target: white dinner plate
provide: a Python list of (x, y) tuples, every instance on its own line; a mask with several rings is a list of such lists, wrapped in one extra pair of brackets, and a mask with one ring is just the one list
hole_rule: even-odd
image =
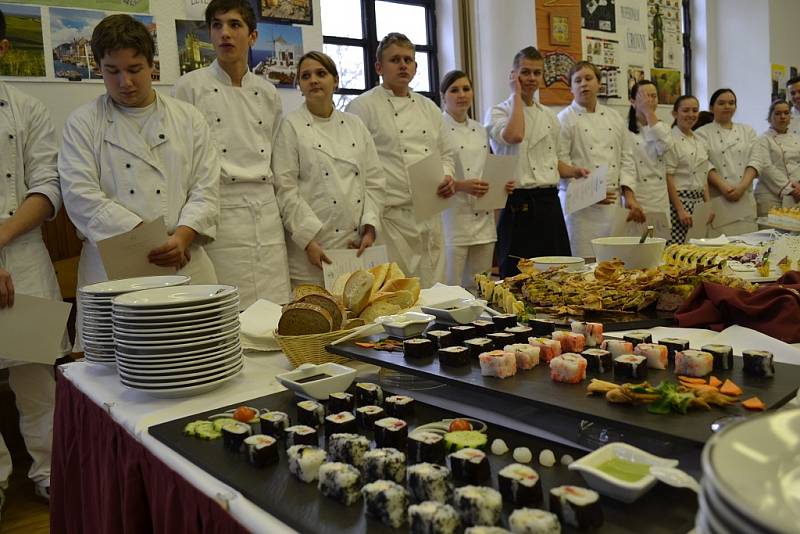
[(234, 344), (233, 346), (223, 349), (205, 354), (192, 355), (188, 357), (158, 360), (160, 359), (129, 357), (125, 355), (117, 353), (116, 358), (126, 366), (135, 369), (165, 369), (192, 366), (210, 362), (216, 360), (223, 360), (229, 358), (243, 351), (240, 344)]
[(114, 344), (114, 339), (113, 335), (110, 331), (106, 334), (97, 334), (86, 331), (82, 331), (82, 339), (86, 341), (93, 342), (99, 344)]
[(139, 380), (172, 378), (177, 379), (194, 378), (198, 376), (210, 374), (216, 371), (221, 372), (232, 368), (243, 359), (240, 352), (226, 358), (205, 362), (201, 362), (196, 365), (183, 367), (171, 368), (142, 369), (129, 366), (121, 361), (116, 361), (121, 374), (124, 374), (127, 380)]
[(169, 339), (179, 340), (183, 339), (194, 338), (203, 335), (226, 332), (231, 328), (239, 326), (239, 321), (237, 316), (225, 322), (221, 322), (207, 326), (197, 326), (191, 329), (175, 330), (170, 329), (157, 331), (151, 330), (130, 330), (117, 327), (113, 327), (113, 332), (116, 339), (135, 341), (151, 340), (155, 341)]
[(115, 295), (130, 292), (162, 287), (167, 287), (178, 286), (189, 283), (192, 278), (182, 275), (168, 275), (164, 276), (154, 276), (138, 277), (102, 282), (78, 288), (78, 292), (82, 294), (99, 295)]
[(174, 310), (160, 310), (156, 313), (131, 313), (127, 311), (115, 311), (114, 316), (114, 320), (123, 320), (129, 322), (136, 321), (140, 323), (147, 324), (166, 322), (175, 322), (200, 319), (207, 320), (210, 318), (219, 317), (235, 312), (238, 312), (239, 304), (238, 298), (233, 298), (230, 302), (220, 303), (218, 307), (206, 305), (199, 306), (191, 310), (182, 309)]
[(165, 307), (188, 305), (221, 301), (227, 297), (238, 294), (238, 290), (235, 286), (221, 285), (194, 285), (175, 287), (159, 288), (123, 294), (114, 298), (113, 302), (116, 306), (132, 308)]
[(132, 380), (127, 379), (121, 373), (120, 378), (121, 382), (125, 385), (141, 389), (156, 389), (186, 387), (222, 378), (230, 373), (238, 372), (243, 366), (243, 360), (231, 368), (205, 376), (183, 380), (165, 381), (152, 381)]
[(228, 375), (221, 378), (192, 386), (171, 388), (153, 388), (143, 389), (130, 386), (125, 385), (131, 389), (144, 392), (151, 396), (159, 398), (179, 398), (193, 396), (203, 394), (214, 390), (220, 387), (233, 378), (238, 374), (240, 369)]
[(81, 318), (87, 318), (91, 320), (102, 322), (106, 322), (110, 323), (112, 315), (111, 313), (98, 313), (86, 312), (81, 309)]
[(133, 344), (120, 341), (116, 343), (116, 347), (123, 350), (127, 353), (134, 355), (151, 356), (162, 356), (182, 352), (185, 350), (199, 350), (204, 349), (211, 350), (229, 344), (233, 341), (239, 339), (238, 331), (233, 335), (220, 335), (209, 339), (185, 343), (181, 343), (150, 345)]
[(222, 343), (209, 346), (194, 347), (189, 350), (183, 350), (179, 349), (172, 351), (159, 353), (155, 353), (148, 351), (134, 352), (129, 350), (123, 346), (115, 346), (115, 353), (120, 356), (134, 360), (146, 360), (154, 362), (173, 361), (183, 360), (231, 350), (235, 346), (240, 346), (240, 341), (238, 337), (229, 339)]
[(181, 321), (173, 321), (131, 322), (118, 317), (113, 317), (113, 324), (114, 328), (124, 332), (132, 333), (147, 332), (157, 333), (164, 332), (175, 332), (195, 329), (197, 327), (213, 326), (213, 325), (226, 323), (238, 318), (239, 314), (238, 310), (218, 317), (207, 318), (203, 317)]
[(231, 337), (234, 336), (238, 337), (238, 333), (240, 329), (238, 323), (222, 331), (216, 329), (205, 332), (198, 332), (199, 335), (188, 336), (183, 334), (173, 335), (164, 339), (153, 339), (145, 335), (141, 336), (131, 335), (124, 337), (115, 337), (115, 343), (127, 346), (148, 347), (168, 346), (176, 344), (184, 344)]
[(150, 320), (153, 316), (157, 316), (165, 314), (175, 316), (187, 313), (208, 313), (212, 311), (237, 307), (238, 309), (239, 299), (238, 295), (234, 295), (217, 302), (183, 306), (138, 308), (131, 308), (120, 306), (114, 306), (113, 311), (115, 315), (130, 318), (137, 318), (141, 320)]

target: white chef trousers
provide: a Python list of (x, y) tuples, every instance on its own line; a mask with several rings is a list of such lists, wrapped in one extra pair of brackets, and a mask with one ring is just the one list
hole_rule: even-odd
[(446, 245), (446, 254), (447, 284), (453, 286), (459, 285), (467, 289), (475, 287), (474, 274), (491, 271), (495, 242), (481, 244), (469, 245)]
[(437, 215), (421, 223), (416, 222), (413, 211), (410, 207), (386, 206), (381, 221), (381, 230), (378, 234), (375, 244), (386, 244), (389, 261), (397, 262), (407, 277), (419, 277), (421, 288), (428, 288), (439, 282), (445, 282), (446, 264), (441, 218)]

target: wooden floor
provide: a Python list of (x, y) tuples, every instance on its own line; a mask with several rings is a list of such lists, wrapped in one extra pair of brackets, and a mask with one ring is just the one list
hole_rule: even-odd
[(0, 534), (50, 534), (48, 503), (35, 495), (33, 483), (26, 477), (30, 462), (17, 461), (14, 465), (14, 470), (9, 482), (9, 487), (6, 491), (6, 501), (0, 517)]

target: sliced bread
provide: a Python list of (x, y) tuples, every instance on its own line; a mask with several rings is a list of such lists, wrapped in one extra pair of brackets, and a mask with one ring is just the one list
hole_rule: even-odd
[(372, 288), (372, 294), (373, 296), (378, 293), (381, 287), (384, 283), (389, 270), (389, 263), (384, 263), (375, 266), (369, 269), (369, 272), (375, 277)]
[(370, 300), (370, 304), (378, 302), (385, 302), (395, 304), (399, 306), (401, 310), (405, 310), (413, 306), (414, 302), (413, 297), (411, 292), (406, 290), (400, 290), (398, 291), (384, 293), (384, 292), (379, 293)]
[(350, 329), (362, 326), (366, 324), (364, 320), (358, 317), (346, 320), (342, 328), (343, 329)]
[(330, 293), (323, 287), (317, 285), (311, 284), (301, 284), (296, 287), (294, 291), (295, 297), (295, 301), (299, 301), (305, 296), (309, 294), (313, 294), (326, 295), (330, 296)]
[(360, 315), (361, 312), (368, 303), (371, 295), (374, 277), (369, 271), (359, 270), (352, 273), (346, 282), (343, 293), (343, 303), (347, 309), (351, 311), (353, 315)]
[(420, 283), (418, 278), (414, 277), (415, 278), (400, 278), (392, 280), (384, 284), (384, 285), (381, 289), (381, 293), (386, 293), (403, 290), (410, 292), (413, 298), (412, 305), (417, 302), (420, 292)]
[(406, 277), (405, 273), (402, 270), (396, 262), (390, 263), (384, 284), (392, 280)]
[(284, 306), (282, 314), (278, 324), (278, 333), (281, 335), (298, 335), (317, 334), (329, 332), (333, 329), (333, 320), (329, 312), (324, 308), (315, 304), (303, 302), (289, 304)]
[(369, 304), (362, 312), (359, 317), (367, 323), (373, 322), (377, 317), (389, 315), (393, 315), (402, 311), (399, 305), (383, 300), (379, 300), (379, 301)]
[(343, 322), (344, 314), (344, 310), (340, 305), (333, 297), (320, 294), (310, 293), (298, 299), (298, 302), (306, 302), (320, 306), (327, 310), (331, 316), (333, 321), (333, 329), (336, 330), (340, 328)]
[(342, 297), (346, 283), (352, 273), (344, 273), (339, 276), (334, 283), (331, 293), (338, 297)]

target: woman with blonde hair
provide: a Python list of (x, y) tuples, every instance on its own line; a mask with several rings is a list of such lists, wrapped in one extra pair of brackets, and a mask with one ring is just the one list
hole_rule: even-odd
[(755, 190), (758, 217), (767, 217), (771, 208), (786, 205), (794, 206), (800, 199), (800, 136), (790, 131), (791, 113), (789, 103), (783, 100), (775, 100), (770, 106), (767, 118), (770, 124), (768, 130), (758, 138), (754, 151), (754, 155), (761, 165), (758, 181)]

